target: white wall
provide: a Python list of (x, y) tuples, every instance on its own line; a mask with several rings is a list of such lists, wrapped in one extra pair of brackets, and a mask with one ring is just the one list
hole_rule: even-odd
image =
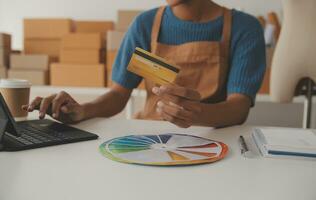
[[(23, 32), (22, 26), (23, 18), (32, 17), (67, 17), (75, 19), (97, 19), (101, 20), (104, 19), (115, 20), (117, 11), (119, 9), (149, 9), (164, 4), (166, 0), (135, 0), (137, 1), (129, 0), (0, 0), (0, 32), (7, 32), (13, 34), (13, 48), (22, 49), (22, 42)], [(272, 10), (281, 13), (281, 0), (215, 0), (219, 3), (229, 7), (239, 8), (254, 15), (263, 15)]]

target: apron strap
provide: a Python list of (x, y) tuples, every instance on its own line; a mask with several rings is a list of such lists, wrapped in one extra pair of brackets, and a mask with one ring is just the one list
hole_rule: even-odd
[(223, 15), (224, 17), (223, 22), (223, 26), (222, 39), (220, 43), (220, 61), (221, 65), (219, 73), (219, 83), (218, 88), (216, 94), (224, 89), (226, 92), (226, 87), (229, 73), (230, 69), (230, 47), (231, 39), (232, 19), (232, 13), (231, 9), (223, 8)]
[(165, 6), (161, 6), (163, 7), (159, 7), (155, 17), (154, 20), (152, 28), (151, 39), (151, 52), (154, 52), (156, 50), (158, 39), (160, 29), (162, 18), (165, 8)]
[(228, 67), (229, 63), (230, 51), (231, 33), (232, 25), (232, 12), (230, 9), (224, 8), (223, 9), (224, 17), (223, 24), (223, 28), (221, 46), (221, 55), (223, 56), (225, 65)]

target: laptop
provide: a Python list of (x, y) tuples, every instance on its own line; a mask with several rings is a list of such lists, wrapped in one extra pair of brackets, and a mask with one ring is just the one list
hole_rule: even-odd
[(37, 120), (24, 121), (16, 122), (12, 116), (4, 99), (0, 92), (0, 151), (15, 151), (38, 148), (43, 147), (77, 142), (97, 139), (99, 137), (95, 134), (91, 133), (72, 127), (66, 125), (49, 119)]

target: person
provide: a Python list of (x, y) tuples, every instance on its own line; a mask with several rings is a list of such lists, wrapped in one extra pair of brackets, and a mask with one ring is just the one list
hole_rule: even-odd
[(265, 70), (265, 46), (262, 28), (256, 18), (239, 11), (227, 9), (209, 0), (167, 0), (167, 5), (144, 12), (137, 16), (125, 35), (114, 64), (112, 79), (114, 83), (109, 92), (88, 103), (80, 104), (66, 92), (62, 92), (45, 97), (37, 97), (28, 105), (24, 105), (22, 108), (31, 112), (35, 109), (39, 109), (39, 118), (44, 118), (47, 112), (54, 118), (66, 123), (75, 123), (95, 117), (110, 117), (122, 111), (130, 98), (132, 90), (140, 84), (143, 78), (126, 70), (135, 47), (142, 48), (168, 60), (180, 67), (180, 72), (176, 79), (175, 84), (159, 86), (149, 80), (145, 80), (147, 95), (146, 101), (143, 111), (137, 114), (136, 118), (141, 119), (166, 120), (180, 127), (186, 128), (195, 125), (215, 127), (223, 127), (241, 124), (246, 120), (250, 109), (254, 104), (256, 94), (261, 84)]

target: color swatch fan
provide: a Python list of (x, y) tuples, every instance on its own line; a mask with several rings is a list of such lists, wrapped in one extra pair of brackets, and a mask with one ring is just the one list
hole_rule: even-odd
[(164, 134), (160, 135), (132, 135), (113, 139), (100, 145), (100, 150), (102, 154), (111, 159), (117, 161), (127, 163), (147, 165), (158, 165), (162, 166), (183, 165), (189, 165), (207, 163), (211, 163), (224, 158), (228, 151), (228, 147), (223, 143), (191, 135), (175, 134)]

